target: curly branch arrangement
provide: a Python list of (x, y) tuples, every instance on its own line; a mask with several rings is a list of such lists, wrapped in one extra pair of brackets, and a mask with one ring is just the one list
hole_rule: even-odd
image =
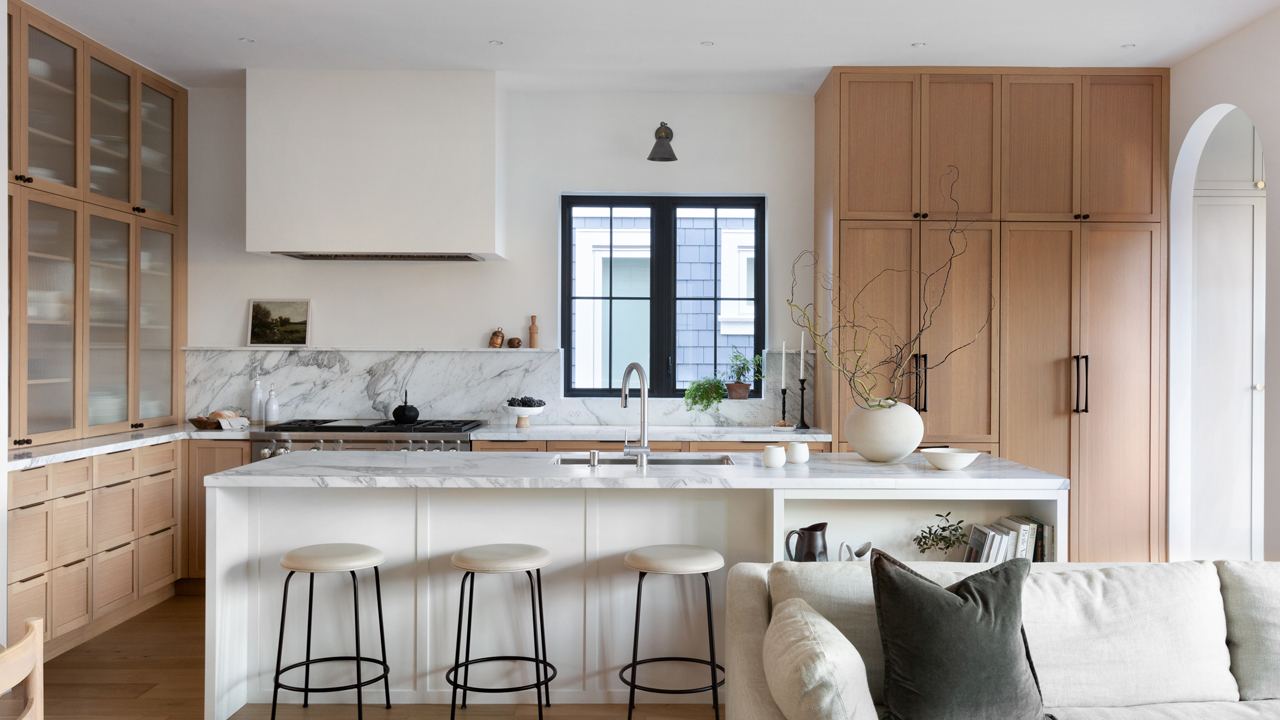
[[(803, 251), (793, 263), (791, 293), (788, 301), (793, 321), (809, 333), (818, 352), (845, 380), (855, 401), (864, 408), (888, 408), (913, 395), (924, 372), (941, 366), (955, 353), (975, 343), (989, 324), (994, 307), (994, 296), (989, 304), (986, 318), (971, 340), (951, 350), (935, 363), (927, 366), (920, 361), (922, 338), (932, 327), (935, 315), (945, 300), (950, 284), (953, 265), (968, 249), (967, 231), (970, 224), (959, 222), (960, 205), (953, 194), (960, 175), (959, 169), (953, 164), (939, 182), (954, 209), (954, 218), (948, 221), (949, 256), (937, 268), (916, 270), (891, 268), (883, 269), (855, 291), (838, 281), (832, 273), (823, 273), (814, 280), (832, 296), (831, 321), (827, 330), (815, 303), (796, 304), (797, 267), (808, 257), (810, 267), (816, 267), (818, 257), (815, 251)], [(873, 295), (876, 283), (884, 278), (902, 274), (919, 276), (920, 306), (916, 332), (909, 335), (866, 309), (864, 299)], [(931, 299), (931, 288), (936, 290), (936, 301)]]

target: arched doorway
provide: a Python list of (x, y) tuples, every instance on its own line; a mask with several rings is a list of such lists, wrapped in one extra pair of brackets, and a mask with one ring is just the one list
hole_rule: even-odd
[(1169, 428), (1169, 559), (1264, 559), (1263, 396), (1265, 269), (1265, 183), (1260, 140), (1247, 114), (1230, 104), (1211, 107), (1193, 125), (1180, 149), (1171, 188), (1170, 223)]

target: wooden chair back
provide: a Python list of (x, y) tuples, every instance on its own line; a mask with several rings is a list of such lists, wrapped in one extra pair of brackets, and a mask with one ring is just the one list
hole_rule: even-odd
[(44, 620), (40, 618), (32, 618), (25, 621), (25, 634), (22, 639), (0, 652), (0, 691), (7, 691), (22, 683), (25, 689), (26, 705), (17, 720), (44, 720), (44, 699), (43, 674), (44, 650), (43, 646)]

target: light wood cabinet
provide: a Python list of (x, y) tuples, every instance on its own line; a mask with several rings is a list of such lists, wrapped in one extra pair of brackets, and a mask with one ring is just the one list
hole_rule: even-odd
[(52, 473), (50, 465), (9, 472), (8, 506), (10, 510), (44, 501), (52, 497)]
[[(705, 441), (690, 441), (689, 446), (689, 452), (762, 452), (765, 445), (777, 444), (786, 445), (788, 441), (784, 437), (774, 442)], [(830, 452), (831, 443), (812, 442), (808, 443), (811, 452)]]
[(54, 637), (58, 637), (88, 624), (92, 619), (93, 612), (92, 599), (92, 574), (94, 563), (91, 559), (85, 559), (54, 569), (48, 576), (50, 580), (50, 623)]
[(17, 638), (22, 636), (24, 619), (38, 617), (46, 619), (44, 640), (49, 641), (52, 637), (52, 623), (48, 622), (50, 606), (50, 587), (48, 574), (42, 574), (37, 576), (9, 584), (7, 591), (8, 609), (8, 638)]
[(1004, 219), (1012, 221), (1069, 221), (1081, 214), (1081, 80), (1078, 75), (1004, 75), (1002, 111), (1002, 208)]
[(9, 511), (8, 583), (16, 582), (48, 571), (51, 566), (50, 558), (51, 528), (51, 507), (47, 501), (30, 507)]
[(180, 461), (179, 443), (174, 442), (160, 444), (142, 447), (136, 450), (138, 457), (137, 463), (139, 474), (145, 476), (153, 475), (163, 472), (177, 469)]
[(139, 597), (137, 543), (130, 542), (96, 554), (92, 557), (93, 565), (92, 574), (93, 618), (96, 619), (126, 605)]
[(92, 513), (91, 494), (87, 491), (49, 501), (51, 516), (50, 520), (52, 536), (50, 562), (52, 567), (57, 567), (86, 558), (93, 552)]
[(173, 471), (138, 479), (138, 486), (140, 534), (147, 535), (172, 527), (177, 524), (179, 511), (178, 504), (179, 492), (176, 475)]
[(178, 573), (179, 557), (178, 535), (175, 528), (170, 527), (144, 536), (137, 542), (139, 557), (139, 581), (143, 596), (175, 581)]
[(920, 75), (912, 73), (841, 73), (840, 78), (840, 219), (911, 219), (920, 213), (919, 151), (920, 141)]
[(94, 467), (93, 476), (93, 487), (98, 488), (116, 484), (124, 480), (133, 479), (139, 475), (137, 449), (131, 449), (94, 456), (92, 459)]
[[(547, 441), (547, 452), (586, 452), (594, 450), (604, 452), (623, 452), (623, 442), (560, 441)], [(684, 448), (684, 443), (667, 441), (651, 441), (649, 445), (652, 452), (681, 452)], [(638, 437), (633, 437), (630, 441), (634, 444), (638, 442)]]
[(11, 282), (10, 365), (10, 446), (45, 444), (177, 422), (183, 404), (182, 359), (186, 310), (185, 248), (186, 92), (21, 2), (10, 2), (10, 214)]
[(134, 480), (119, 483), (92, 491), (93, 525), (93, 542), (94, 552), (99, 553), (135, 539), (139, 536), (138, 497), (139, 481)]
[(52, 488), (52, 497), (61, 497), (76, 493), (80, 493), (92, 489), (93, 471), (92, 458), (85, 458), (80, 460), (58, 463), (51, 466)]
[(547, 441), (496, 441), (472, 440), (471, 447), (472, 452), (545, 452), (547, 448)]
[(1163, 112), (1162, 82), (1159, 76), (1098, 75), (1084, 77), (1082, 88), (1082, 219), (1098, 222), (1158, 222), (1163, 218), (1164, 192)]
[(187, 445), (186, 504), (183, 521), (185, 532), (184, 550), (185, 556), (185, 567), (182, 577), (199, 578), (205, 577), (206, 494), (203, 479), (208, 475), (248, 464), (250, 460), (250, 443), (246, 441), (222, 441), (188, 440)]
[(1000, 218), (1001, 178), (1001, 83), (999, 75), (977, 75), (928, 73), (921, 76), (921, 201), (920, 210), (922, 219), (956, 219), (971, 220), (996, 220)]

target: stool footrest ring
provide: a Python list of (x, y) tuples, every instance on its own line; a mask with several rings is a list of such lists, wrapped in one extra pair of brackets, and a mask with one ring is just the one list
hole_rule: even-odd
[[(524, 656), (493, 656), (469, 660), (450, 667), (445, 676), (446, 683), (455, 688), (471, 692), (490, 693), (505, 693), (516, 692), (546, 686), (557, 677), (558, 671), (555, 666), (547, 661), (532, 657)], [(485, 688), (470, 686), (456, 681), (458, 670), (469, 666), (483, 663), (501, 661), (518, 661), (534, 663), (542, 666), (547, 672), (547, 676), (540, 681), (517, 687), (491, 688)]]
[[(620, 669), (619, 676), (622, 682), (629, 687), (633, 686), (628, 674), (632, 667), (657, 662), (680, 662), (698, 664), (711, 667), (711, 661), (702, 659), (683, 657), (660, 657), (640, 660), (634, 663), (629, 663)], [(709, 685), (701, 688), (685, 689), (677, 689), (655, 688), (635, 684), (634, 689), (642, 691), (663, 694), (691, 694), (711, 691), (713, 687), (718, 688), (724, 686), (725, 681), (722, 677), (714, 686)], [(715, 666), (721, 673), (725, 673), (725, 668), (717, 663)]]
[[(282, 669), (276, 677), (276, 684), (281, 689), (304, 693), (320, 693), (345, 691), (367, 686), (380, 681), (389, 676), (389, 666), (385, 661), (367, 657), (345, 656), (335, 656), (333, 657), (318, 658), (292, 664)], [(321, 687), (299, 687), (285, 684), (280, 681), (280, 677), (292, 670), (311, 665), (332, 662), (355, 662), (355, 661), (371, 663), (382, 667), (383, 672), (375, 677), (353, 684), (343, 686)]]

